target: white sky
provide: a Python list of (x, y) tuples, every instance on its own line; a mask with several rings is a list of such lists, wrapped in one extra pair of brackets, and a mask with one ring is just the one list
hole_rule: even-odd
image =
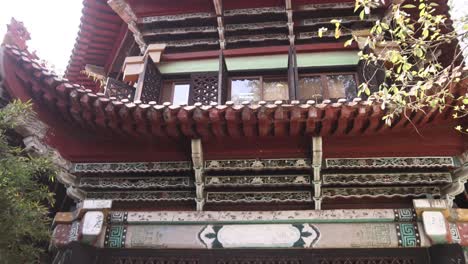
[[(75, 41), (79, 27), (82, 7), (82, 0), (17, 0), (9, 1), (3, 0), (0, 6), (0, 40), (2, 40), (6, 30), (6, 26), (9, 22), (11, 17), (23, 22), (31, 35), (31, 39), (28, 43), (30, 51), (36, 50), (39, 58), (46, 60), (52, 65), (56, 67), (57, 74), (63, 72), (67, 66)], [(468, 0), (452, 0), (454, 7), (454, 14), (456, 17), (468, 14)]]

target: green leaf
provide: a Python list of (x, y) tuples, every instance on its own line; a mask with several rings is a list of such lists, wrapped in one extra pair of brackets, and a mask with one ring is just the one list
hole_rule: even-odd
[(405, 5), (404, 5), (401, 7), (407, 9), (416, 8), (416, 6), (412, 4), (407, 4)]

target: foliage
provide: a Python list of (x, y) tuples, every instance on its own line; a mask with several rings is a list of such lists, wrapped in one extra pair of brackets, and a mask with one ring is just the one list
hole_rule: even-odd
[(30, 104), (26, 104), (15, 101), (0, 110), (0, 226), (0, 263), (37, 263), (49, 239), (49, 229), (50, 223), (47, 205), (53, 203), (53, 194), (49, 192), (47, 186), (39, 183), (39, 181), (49, 181), (54, 169), (50, 161), (45, 158), (31, 157), (27, 155), (21, 147), (13, 146), (10, 141), (12, 129), (18, 125), (18, 120), (32, 114)]
[[(467, 86), (468, 68), (464, 66), (463, 54), (466, 54), (468, 36), (468, 26), (466, 17), (458, 20), (451, 20), (443, 7), (431, 0), (414, 0), (398, 1), (390, 2), (386, 15), (381, 19), (376, 21), (368, 32), (357, 34), (353, 34), (353, 38), (345, 42), (346, 47), (356, 41), (363, 50), (358, 54), (367, 67), (375, 65), (384, 65), (385, 80), (370, 97), (381, 103), (383, 109), (387, 108), (387, 113), (383, 118), (386, 124), (390, 125), (395, 117), (402, 115), (406, 117), (413, 111), (422, 111), (427, 114), (432, 111), (442, 111), (450, 106), (454, 119), (468, 116), (468, 95), (462, 93), (454, 97), (454, 87)], [(362, 20), (370, 18), (373, 11), (387, 2), (383, 0), (355, 0), (355, 11)], [(343, 26), (342, 20), (335, 19), (330, 22), (334, 24), (336, 38), (341, 37), (342, 32), (352, 30)], [(359, 93), (371, 94), (369, 80), (365, 80), (359, 87)], [(457, 125), (456, 130), (467, 133), (468, 129)], [(323, 34), (327, 29), (321, 28), (318, 35)]]

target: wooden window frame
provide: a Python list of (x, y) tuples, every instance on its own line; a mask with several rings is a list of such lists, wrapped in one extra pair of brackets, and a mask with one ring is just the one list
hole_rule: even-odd
[[(192, 89), (192, 87), (190, 79), (178, 79), (174, 80), (164, 80), (163, 83), (163, 94), (162, 92), (161, 98), (165, 97), (165, 94), (167, 91), (170, 99), (170, 101), (173, 105), (174, 103), (174, 96), (175, 86), (181, 84), (185, 84), (189, 85), (189, 97), (190, 97), (190, 89)], [(190, 98), (188, 98), (188, 100), (187, 104), (189, 103), (190, 99)], [(163, 103), (165, 102), (160, 102)]]
[[(326, 77), (332, 75), (352, 75), (355, 81), (356, 85), (356, 90), (359, 86), (359, 82), (358, 75), (356, 72), (323, 72), (319, 73), (301, 74), (299, 74), (299, 82), (301, 78), (318, 76), (321, 78), (322, 90), (322, 100), (333, 99), (337, 99), (335, 98), (330, 98), (329, 95), (329, 89), (327, 79)], [(300, 96), (299, 97), (301, 96), (300, 91), (299, 83), (298, 84), (297, 89), (296, 93)], [(300, 99), (303, 100), (309, 100), (307, 99)]]
[(260, 89), (261, 93), (260, 97), (261, 97), (260, 101), (265, 101), (264, 98), (264, 80), (267, 79), (277, 79), (279, 80), (284, 79), (288, 86), (288, 99), (281, 99), (284, 100), (289, 100), (290, 95), (289, 92), (289, 83), (286, 75), (286, 77), (285, 77), (281, 75), (254, 75), (250, 76), (237, 76), (228, 78), (228, 93), (227, 95), (230, 101), (232, 98), (232, 81), (235, 80), (256, 79), (260, 80)]

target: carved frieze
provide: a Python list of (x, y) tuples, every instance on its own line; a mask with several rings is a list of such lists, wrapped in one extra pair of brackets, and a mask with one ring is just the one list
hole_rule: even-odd
[(143, 36), (148, 36), (167, 35), (177, 35), (181, 34), (198, 33), (211, 33), (216, 32), (218, 31), (216, 27), (212, 26), (203, 26), (201, 27), (193, 27), (171, 28), (157, 28), (145, 30), (143, 33)]
[(226, 37), (226, 39), (228, 43), (247, 42), (258, 42), (270, 40), (287, 40), (289, 35), (285, 34), (260, 34), (258, 35), (244, 35), (232, 36)]
[(258, 23), (240, 24), (227, 24), (224, 29), (228, 32), (232, 31), (251, 30), (261, 30), (269, 28), (286, 28), (287, 26), (286, 22), (282, 21), (277, 21), (273, 22), (262, 22)]
[[(311, 18), (305, 19), (301, 21), (301, 25), (306, 26), (314, 26), (324, 24), (330, 24), (330, 20), (332, 20), (328, 17), (323, 17), (319, 18)], [(366, 20), (362, 20), (357, 16), (348, 16), (346, 17), (341, 17), (341, 24), (353, 23), (360, 22), (374, 22), (379, 18), (376, 16), (371, 16), (365, 19)]]
[(160, 22), (169, 22), (182, 21), (192, 19), (203, 19), (214, 18), (216, 17), (214, 13), (205, 12), (202, 12), (198, 13), (189, 13), (173, 15), (158, 16), (154, 16), (146, 17), (141, 18), (141, 23), (144, 24)]
[(387, 187), (359, 188), (323, 188), (322, 193), (323, 197), (331, 199), (338, 198), (352, 198), (375, 197), (384, 197), (388, 198), (395, 197), (424, 197), (430, 195), (440, 197), (440, 188), (432, 186), (422, 186), (420, 187)]
[(423, 172), (419, 173), (353, 173), (345, 174), (341, 173), (337, 174), (323, 174), (323, 185), (370, 185), (377, 184), (381, 185), (400, 184), (440, 184), (453, 182), (452, 181), (450, 173), (442, 173), (434, 172), (426, 173)]
[(206, 186), (215, 186), (213, 187), (222, 186), (292, 186), (311, 185), (311, 179), (309, 175), (250, 175), (246, 176), (205, 176), (205, 182)]
[(275, 170), (288, 169), (308, 169), (312, 168), (310, 159), (300, 158), (295, 159), (257, 159), (235, 160), (209, 160), (205, 161), (205, 169), (208, 171), (249, 170), (254, 170), (271, 169)]
[(455, 167), (454, 159), (451, 157), (384, 157), (382, 158), (337, 158), (326, 159), (326, 167), (329, 168), (396, 168), (425, 168), (448, 167)]
[(190, 39), (188, 40), (178, 40), (168, 41), (164, 43), (168, 46), (166, 47), (188, 47), (204, 45), (217, 45), (219, 44), (219, 40), (217, 39)]
[(182, 161), (178, 162), (146, 162), (124, 163), (77, 163), (73, 164), (73, 172), (78, 173), (97, 173), (110, 172), (114, 173), (131, 172), (149, 172), (172, 171), (179, 171), (190, 170), (191, 166), (190, 162), (186, 161)]
[(296, 202), (312, 202), (312, 196), (311, 192), (307, 191), (295, 191), (293, 192), (207, 192), (207, 203), (255, 203)]
[(321, 11), (328, 10), (347, 9), (353, 9), (355, 5), (354, 6), (354, 2), (341, 2), (339, 3), (334, 3), (314, 4), (310, 4), (302, 5), (298, 7), (298, 10), (303, 11)]
[(283, 7), (263, 7), (261, 8), (256, 8), (240, 9), (236, 9), (224, 10), (224, 17), (241, 16), (257, 15), (268, 14), (286, 14), (285, 8)]
[(87, 199), (106, 199), (116, 201), (191, 201), (195, 199), (195, 195), (194, 192), (186, 191), (116, 191), (112, 192), (87, 192)]
[(102, 189), (106, 188), (125, 189), (129, 189), (136, 188), (140, 189), (155, 188), (171, 188), (186, 187), (190, 187), (190, 179), (187, 177), (132, 177), (128, 178), (106, 177), (82, 177), (80, 180), (80, 188), (91, 188)]

